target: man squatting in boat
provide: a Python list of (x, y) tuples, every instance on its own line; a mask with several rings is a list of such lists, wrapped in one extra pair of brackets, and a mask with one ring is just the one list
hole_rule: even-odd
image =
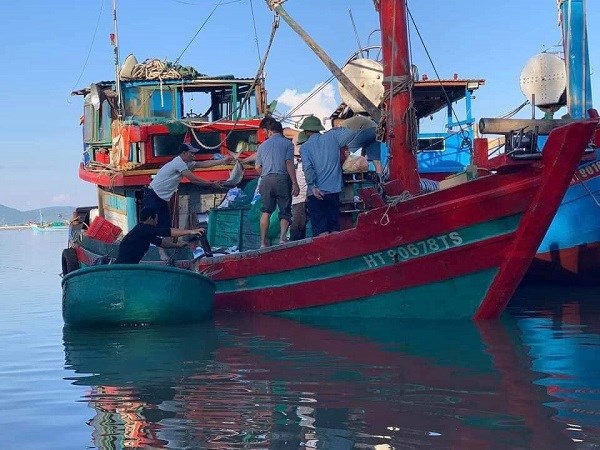
[(259, 191), (263, 203), (262, 212), (260, 219), (261, 247), (267, 247), (269, 243), (267, 237), (270, 216), (274, 211), (277, 204), (279, 208), (280, 232), (280, 242), (286, 242), (289, 225), (292, 219), (291, 209), (292, 201), (292, 196), (296, 197), (300, 193), (294, 166), (294, 147), (291, 141), (283, 137), (283, 128), (280, 122), (268, 115), (259, 123), (259, 128), (264, 130), (267, 138), (257, 149), (255, 165), (256, 170), (261, 176)]
[(148, 250), (151, 244), (161, 248), (179, 248), (184, 247), (188, 243), (183, 241), (175, 242), (167, 237), (199, 236), (205, 233), (203, 228), (188, 230), (166, 227), (157, 226), (159, 219), (158, 211), (154, 208), (150, 207), (144, 207), (140, 213), (140, 221), (122, 240), (119, 246), (119, 254), (114, 264), (138, 264)]

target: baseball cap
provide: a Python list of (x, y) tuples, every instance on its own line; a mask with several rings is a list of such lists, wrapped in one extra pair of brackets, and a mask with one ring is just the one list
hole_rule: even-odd
[(197, 153), (201, 150), (200, 149), (192, 146), (191, 144), (187, 143), (182, 143), (179, 147), (179, 152), (182, 153), (188, 151), (192, 153)]

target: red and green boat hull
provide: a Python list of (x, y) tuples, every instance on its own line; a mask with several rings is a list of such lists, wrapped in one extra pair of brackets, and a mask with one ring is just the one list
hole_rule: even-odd
[(498, 172), (452, 188), (416, 197), (408, 201), (371, 210), (359, 216), (356, 227), (342, 232), (258, 251), (201, 260), (198, 268), (216, 282), (215, 309), (295, 316), (359, 317), (475, 319), (495, 318), (501, 314), (528, 267), (562, 198), (595, 125), (590, 122), (582, 122), (555, 130), (541, 161), (529, 164), (500, 167)]

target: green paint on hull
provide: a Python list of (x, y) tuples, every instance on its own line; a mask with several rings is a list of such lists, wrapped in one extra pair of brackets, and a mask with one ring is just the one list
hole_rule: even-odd
[(364, 298), (327, 305), (275, 313), (276, 315), (299, 319), (303, 318), (324, 317), (386, 318), (405, 319), (471, 319), (479, 307), (497, 273), (495, 268), (444, 281)]
[(275, 273), (263, 274), (241, 279), (225, 280), (217, 281), (217, 293), (239, 292), (241, 290), (249, 290), (287, 286), (310, 281), (328, 279), (351, 274), (363, 272), (443, 252), (448, 249), (461, 247), (495, 237), (515, 232), (522, 215), (513, 215), (492, 221), (459, 229), (449, 233), (430, 237), (414, 242), (404, 244), (378, 252), (310, 267)]
[(213, 309), (215, 286), (211, 280), (194, 272), (171, 267), (137, 264), (114, 264), (88, 267), (71, 272), (63, 278), (63, 317), (66, 324), (77, 326), (137, 324), (175, 324), (199, 321), (211, 315)]

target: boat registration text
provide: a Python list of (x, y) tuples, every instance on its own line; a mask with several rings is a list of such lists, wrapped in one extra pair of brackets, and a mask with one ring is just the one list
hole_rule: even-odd
[(396, 248), (363, 256), (365, 262), (368, 268), (374, 268), (431, 254), (461, 245), (464, 241), (457, 231), (446, 234), (415, 242), (409, 244), (401, 245)]

